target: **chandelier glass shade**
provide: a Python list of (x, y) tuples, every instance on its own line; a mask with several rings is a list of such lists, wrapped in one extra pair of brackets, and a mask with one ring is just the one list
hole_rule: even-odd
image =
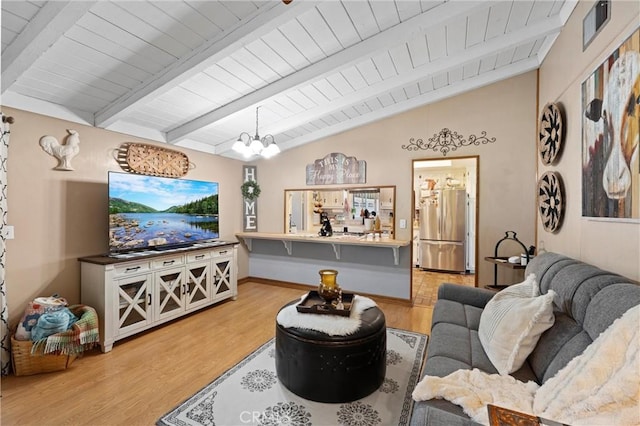
[(232, 147), (232, 150), (241, 154), (245, 158), (249, 158), (255, 155), (259, 155), (265, 158), (270, 158), (278, 154), (280, 150), (276, 144), (274, 138), (270, 133), (261, 138), (258, 133), (258, 111), (260, 107), (256, 107), (256, 127), (255, 136), (252, 137), (248, 132), (242, 132)]

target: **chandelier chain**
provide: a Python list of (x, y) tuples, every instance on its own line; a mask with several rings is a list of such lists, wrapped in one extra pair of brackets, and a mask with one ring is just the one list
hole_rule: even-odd
[(276, 145), (275, 138), (270, 134), (266, 134), (262, 139), (259, 135), (259, 111), (260, 105), (256, 109), (256, 125), (255, 136), (253, 137), (247, 132), (241, 132), (236, 141), (232, 146), (232, 150), (243, 155), (245, 158), (249, 158), (254, 155), (260, 155), (265, 158), (269, 158), (279, 153), (281, 149)]
[(256, 128), (255, 139), (259, 139), (258, 126), (258, 111), (260, 107), (259, 105), (257, 108), (256, 106)]

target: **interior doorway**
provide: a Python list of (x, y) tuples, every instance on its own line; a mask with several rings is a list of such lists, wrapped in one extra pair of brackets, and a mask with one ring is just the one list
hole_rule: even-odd
[(436, 299), (438, 286), (444, 282), (477, 287), (477, 260), (478, 182), (479, 156), (438, 159), (421, 159), (413, 160), (413, 244), (412, 273), (412, 298), (414, 305), (432, 306)]

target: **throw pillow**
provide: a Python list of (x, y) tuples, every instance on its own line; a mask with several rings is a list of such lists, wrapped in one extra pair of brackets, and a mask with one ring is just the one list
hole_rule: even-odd
[(536, 297), (540, 295), (539, 286), (534, 273), (528, 275), (522, 283), (516, 284), (511, 285), (505, 289), (508, 292), (505, 294), (518, 295), (525, 297)]
[(555, 294), (552, 290), (543, 295), (539, 295), (539, 289), (534, 275), (530, 274), (523, 283), (510, 286), (495, 295), (486, 305), (481, 315), (478, 332), (480, 341), (488, 357), (498, 372), (502, 375), (507, 375), (518, 370), (535, 347), (541, 334), (553, 325), (555, 319), (553, 311), (553, 299)]

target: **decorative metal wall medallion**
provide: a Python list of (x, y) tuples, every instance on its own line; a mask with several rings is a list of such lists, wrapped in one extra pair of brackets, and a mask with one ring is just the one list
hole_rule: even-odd
[(561, 178), (559, 174), (555, 172), (547, 172), (542, 175), (538, 182), (538, 206), (540, 215), (544, 229), (548, 232), (554, 233), (560, 228), (565, 207), (564, 192)]
[(410, 151), (425, 150), (441, 151), (444, 157), (448, 152), (457, 150), (459, 147), (492, 143), (496, 141), (495, 137), (489, 139), (486, 135), (486, 131), (482, 131), (480, 136), (471, 135), (466, 139), (458, 133), (447, 128), (443, 128), (439, 133), (433, 135), (426, 143), (421, 139), (410, 138), (408, 145), (402, 145), (402, 149)]
[(546, 165), (552, 164), (561, 150), (563, 139), (563, 120), (562, 113), (557, 104), (549, 103), (543, 108), (539, 122), (539, 151), (542, 163)]

